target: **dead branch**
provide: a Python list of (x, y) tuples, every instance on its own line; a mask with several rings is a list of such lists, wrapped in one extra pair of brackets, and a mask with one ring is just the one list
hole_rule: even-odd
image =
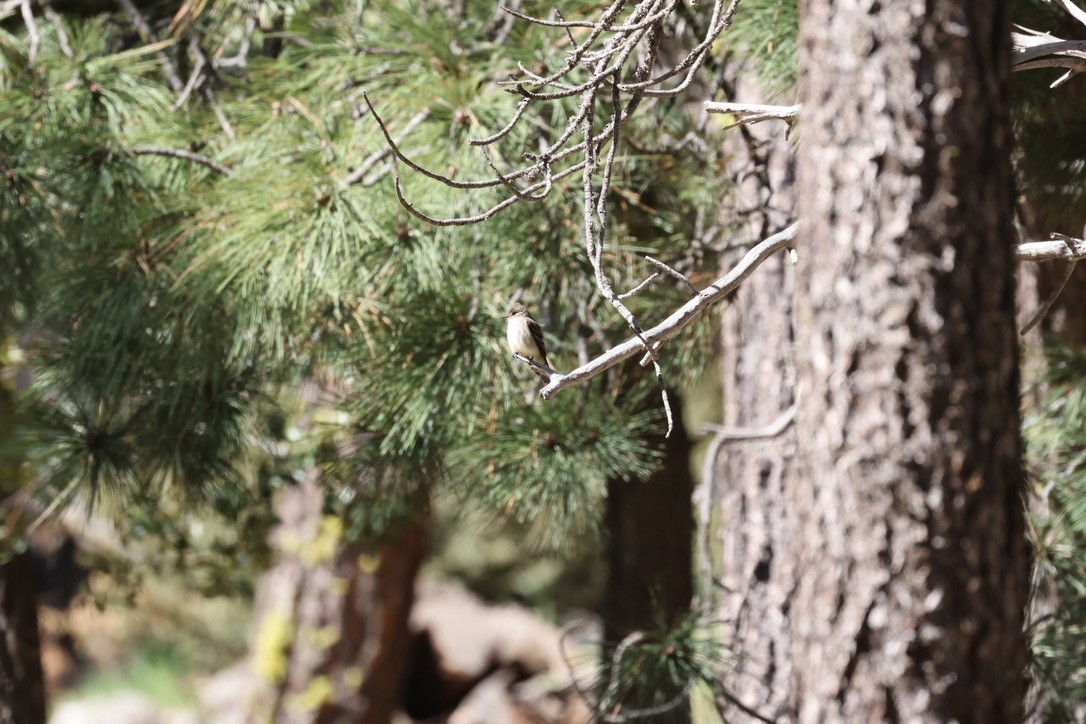
[(1016, 248), (1016, 256), (1018, 260), (1038, 262), (1053, 260), (1062, 260), (1072, 262), (1076, 262), (1086, 258), (1086, 240), (1056, 233), (1052, 233), (1051, 240), (1043, 241), (1032, 241), (1019, 244)]
[(233, 170), (207, 157), (187, 150), (153, 146), (138, 146), (126, 149), (128, 153), (135, 155), (153, 155), (180, 159), (192, 162), (213, 170), (227, 177), (232, 176)]
[[(749, 250), (735, 267), (714, 282), (656, 326), (641, 335), (650, 345), (670, 339), (694, 321), (709, 308), (720, 301), (736, 289), (762, 263), (774, 254), (788, 247), (797, 235), (798, 223), (794, 223), (782, 231), (764, 240)], [(587, 363), (567, 373), (555, 376), (540, 392), (542, 399), (548, 399), (557, 392), (592, 378), (644, 350), (643, 340), (635, 337), (627, 340)]]

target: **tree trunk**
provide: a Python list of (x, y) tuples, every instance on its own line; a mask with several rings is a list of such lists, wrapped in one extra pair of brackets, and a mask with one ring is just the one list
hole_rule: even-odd
[(705, 577), (711, 579), (722, 624), (723, 645), (737, 655), (735, 668), (729, 671), (722, 685), (739, 701), (767, 716), (784, 711), (792, 668), (790, 662), (790, 624), (786, 608), (788, 584), (795, 575), (795, 562), (787, 555), (792, 539), (785, 485), (796, 465), (796, 438), (794, 426), (787, 423), (794, 399), (793, 334), (790, 299), (779, 295), (795, 285), (791, 264), (780, 257), (761, 265), (755, 283), (745, 284), (724, 319), (724, 428), (731, 431), (747, 429), (759, 436), (732, 440), (720, 438), (709, 448), (716, 460), (709, 494), (717, 520), (702, 516), (708, 525), (703, 534), (711, 537), (705, 556), (715, 558)]
[(909, 0), (891, 4), (809, 0), (801, 12), (803, 135), (798, 157), (798, 197), (804, 257), (797, 274), (798, 438), (801, 466), (784, 484), (793, 534), (788, 553), (796, 574), (781, 607), (790, 614), (791, 710), (800, 721), (1018, 721), (1022, 719), (1027, 650), (1022, 621), (1028, 586), (1018, 405), (1018, 351), (1014, 317), (1013, 198), (1008, 110), (1009, 2)]
[(675, 425), (670, 438), (662, 439), (664, 459), (660, 468), (646, 480), (609, 480), (605, 520), (608, 539), (608, 577), (602, 612), (605, 641), (616, 643), (632, 631), (658, 630), (661, 621), (671, 624), (689, 613), (693, 592), (692, 571), (693, 519), (691, 503), (693, 480), (689, 465), (690, 442), (682, 421), (682, 407), (677, 395), (671, 394)]
[[(723, 426), (731, 435), (718, 435), (708, 447), (708, 488), (701, 519), (703, 580), (711, 583), (721, 625), (722, 643), (738, 657), (722, 683), (735, 699), (766, 717), (785, 711), (791, 674), (788, 618), (783, 603), (794, 566), (785, 553), (791, 542), (784, 483), (794, 471), (797, 442), (793, 423), (796, 388), (794, 310), (795, 266), (782, 255), (768, 260), (740, 288), (723, 312), (721, 339)], [(740, 179), (731, 215), (740, 209), (759, 209), (742, 232), (747, 240), (757, 240), (781, 231), (794, 220), (794, 149), (779, 124), (759, 124), (729, 131), (723, 140), (738, 165), (729, 174)], [(738, 81), (728, 98), (754, 104), (763, 100), (755, 83), (747, 82), (740, 67)], [(746, 250), (742, 247), (722, 259), (722, 269), (730, 269)], [(728, 720), (741, 719), (741, 711), (734, 710)]]
[(279, 506), (281, 522), (273, 541), (280, 554), (280, 563), (263, 579), (258, 597), (258, 618), (253, 664), (263, 683), (250, 711), (250, 722), (385, 724), (400, 705), (410, 645), (408, 620), (414, 595), (414, 583), (425, 549), (425, 516), (405, 522), (389, 540), (379, 546), (344, 540), (341, 520), (322, 514), (324, 492), (313, 468), (298, 486), (284, 491)]
[(644, 632), (651, 638), (663, 634), (681, 619), (689, 615), (693, 596), (693, 544), (694, 522), (692, 499), (694, 484), (689, 462), (691, 444), (682, 420), (682, 405), (678, 395), (671, 394), (675, 428), (669, 438), (660, 437), (664, 457), (662, 466), (646, 480), (609, 480), (605, 520), (607, 537), (608, 573), (601, 614), (604, 624), (601, 682), (622, 681), (617, 699), (603, 706), (618, 705), (610, 714), (652, 708), (671, 701), (675, 704), (657, 715), (661, 721), (681, 722), (689, 720), (689, 707), (681, 695), (682, 685), (660, 679), (646, 680), (644, 670), (631, 676), (630, 663), (637, 655), (627, 654), (618, 672), (612, 670), (613, 656), (621, 642), (635, 632)]
[(0, 724), (39, 724), (45, 721), (44, 679), (40, 659), (35, 576), (26, 553), (14, 556), (0, 567)]
[[(0, 542), (0, 566), (0, 724), (38, 724), (45, 721), (46, 708), (37, 611), (38, 586), (28, 553), (14, 553), (11, 548), (23, 531), (19, 527), (9, 539)], [(16, 426), (15, 392), (7, 385), (0, 382), (0, 439), (10, 439)], [(17, 462), (0, 466), (0, 499), (13, 495), (20, 487), (20, 466)], [(15, 371), (15, 387), (20, 390), (26, 380)], [(18, 523), (18, 516), (11, 516), (11, 520)], [(2, 371), (13, 372), (10, 368)]]
[[(725, 640), (742, 655), (724, 683), (734, 697), (763, 716), (802, 721), (1020, 721), (1027, 651), (1021, 626), (1027, 588), (1017, 404), (1017, 343), (1013, 316), (1012, 201), (1007, 114), (1007, 7), (968, 9), (956, 2), (840, 5), (830, 0), (811, 0), (803, 9), (803, 120), (799, 153), (801, 239), (794, 318), (789, 296), (794, 286), (787, 262), (763, 266), (742, 289), (724, 318), (725, 427), (771, 429), (773, 436), (719, 444), (712, 495), (719, 519), (721, 611)], [(795, 428), (775, 426), (792, 400), (793, 390), (799, 402)], [(766, 180), (775, 203), (784, 188)]]

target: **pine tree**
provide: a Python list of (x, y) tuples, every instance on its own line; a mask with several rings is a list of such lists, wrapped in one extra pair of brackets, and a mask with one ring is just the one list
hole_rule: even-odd
[[(214, 3), (25, 6), (5, 4), (0, 36), (0, 165), (0, 240), (6, 265), (0, 297), (9, 368), (32, 375), (7, 454), (29, 466), (19, 499), (29, 512), (23, 525), (76, 501), (115, 518), (123, 531), (149, 530), (177, 544), (189, 537), (185, 516), (217, 514), (238, 528), (210, 545), (221, 557), (243, 548), (266, 560), (263, 541), (277, 515), (282, 521), (271, 552), (281, 561), (261, 588), (255, 663), (274, 695), (263, 702), (285, 720), (350, 712), (360, 721), (386, 718), (393, 700), (368, 697), (403, 670), (403, 645), (373, 653), (362, 643), (387, 628), (402, 645), (414, 575), (423, 554), (428, 502), (434, 495), (457, 494), (476, 508), (534, 525), (540, 546), (563, 540), (568, 531), (600, 529), (608, 486), (638, 484), (658, 468), (665, 420), (655, 400), (656, 380), (635, 366), (598, 379), (585, 394), (526, 404), (535, 379), (509, 359), (497, 315), (516, 294), (539, 309), (558, 366), (623, 335), (624, 324), (595, 293), (578, 234), (576, 194), (557, 193), (544, 204), (516, 206), (483, 227), (435, 227), (413, 218), (395, 200), (388, 149), (368, 102), (411, 157), (464, 179), (486, 170), (485, 160), (467, 141), (502, 128), (517, 104), (494, 80), (518, 64), (558, 65), (565, 49), (554, 33), (478, 4), (225, 1)], [(631, 288), (650, 273), (644, 253), (681, 265), (715, 250), (688, 244), (695, 212), (719, 197), (712, 154), (651, 151), (684, 137), (690, 121), (674, 113), (638, 122), (643, 154), (630, 156), (614, 179), (615, 223), (603, 258), (619, 289)], [(497, 199), (493, 189), (460, 195), (417, 175), (403, 176), (404, 192), (418, 207), (440, 216), (468, 213)], [(666, 378), (676, 386), (696, 376), (710, 351), (704, 329), (671, 345)], [(560, 128), (573, 107), (559, 102), (549, 116), (514, 129), (503, 149), (527, 149)], [(660, 280), (628, 303), (638, 313), (685, 299), (683, 287)], [(372, 610), (378, 601), (395, 606), (397, 619), (370, 620), (351, 634), (344, 612)], [(336, 620), (345, 628), (336, 646), (308, 648), (311, 633)], [(303, 616), (291, 593), (310, 597), (317, 613)], [(645, 626), (652, 609), (642, 604), (626, 627)], [(666, 614), (674, 620), (690, 603), (681, 593)], [(653, 580), (629, 584), (651, 603)], [(690, 543), (687, 526), (673, 532), (680, 550)], [(229, 572), (212, 575), (206, 586), (228, 585)], [(673, 574), (690, 581), (681, 559)], [(684, 445), (673, 462), (685, 468)]]

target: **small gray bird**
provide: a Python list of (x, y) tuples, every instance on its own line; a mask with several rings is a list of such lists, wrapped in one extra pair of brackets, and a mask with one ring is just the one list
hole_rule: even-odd
[[(508, 312), (500, 317), (507, 320), (507, 340), (510, 350), (515, 354), (519, 354), (545, 367), (549, 367), (542, 330), (539, 324), (531, 318), (524, 304), (514, 303)], [(532, 370), (548, 381), (550, 377), (543, 371), (533, 366)]]

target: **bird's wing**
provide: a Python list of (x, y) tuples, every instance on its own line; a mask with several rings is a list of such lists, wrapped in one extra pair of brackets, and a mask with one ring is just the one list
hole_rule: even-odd
[(529, 330), (534, 341), (540, 352), (542, 359), (538, 361), (543, 365), (549, 368), (549, 364), (547, 360), (545, 344), (541, 326), (535, 321), (529, 318), (528, 323)]

